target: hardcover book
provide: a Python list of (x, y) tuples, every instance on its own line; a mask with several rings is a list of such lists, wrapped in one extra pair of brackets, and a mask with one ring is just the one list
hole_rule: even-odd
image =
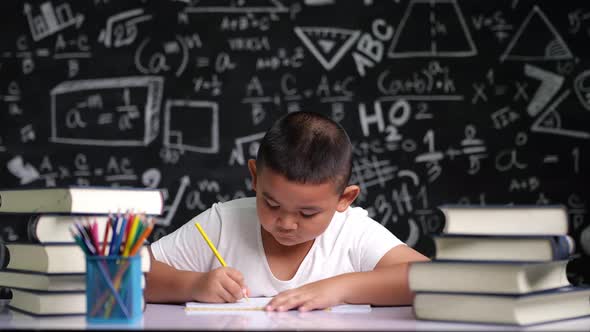
[(567, 211), (565, 207), (560, 205), (534, 206), (525, 205), (513, 206), (485, 206), (463, 205), (443, 205), (438, 208), (443, 212), (445, 219), (445, 225), (442, 231), (443, 234), (474, 235), (523, 235), (527, 236), (534, 235), (567, 235), (569, 228)]
[(415, 262), (410, 264), (409, 273), (409, 286), (412, 291), (479, 293), (522, 294), (539, 291), (558, 288), (570, 285), (566, 274), (567, 260), (531, 263), (511, 262), (483, 262), (461, 261), (435, 261), (428, 262)]
[[(86, 264), (85, 255), (82, 250), (75, 242), (70, 243), (33, 244), (29, 243), (10, 243), (0, 244), (0, 269), (4, 268), (9, 269), (48, 273), (84, 273), (86, 270)], [(150, 258), (147, 245), (144, 245), (139, 252), (141, 256), (142, 271), (149, 271), (150, 265)]]
[(590, 288), (565, 287), (560, 289), (523, 295), (473, 294), (449, 293), (416, 293), (413, 309), (418, 319), (463, 322), (490, 323), (520, 325), (528, 325), (581, 317), (590, 315)]
[(541, 261), (547, 261), (568, 259), (573, 253), (575, 248), (575, 244), (572, 238), (566, 235), (558, 236), (473, 236), (445, 235), (433, 237), (435, 245), (435, 260), (442, 260), (496, 261), (520, 261), (524, 262)]
[(160, 215), (163, 210), (163, 197), (161, 191), (154, 189), (132, 188), (96, 187), (64, 187), (62, 188), (28, 188), (0, 190), (0, 212), (5, 213), (60, 213), (83, 214), (102, 214), (132, 211), (138, 213), (144, 213), (150, 215)]

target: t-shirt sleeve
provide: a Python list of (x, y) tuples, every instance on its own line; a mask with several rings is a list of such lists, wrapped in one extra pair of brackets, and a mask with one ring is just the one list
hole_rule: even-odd
[(163, 237), (151, 244), (151, 248), (154, 258), (159, 261), (163, 262), (179, 270), (185, 270), (203, 272), (210, 271), (212, 264), (212, 260), (214, 257), (211, 250), (195, 226), (195, 222), (199, 222), (202, 227), (214, 245), (218, 246), (221, 228), (221, 221), (218, 208), (218, 204), (213, 204), (211, 208), (201, 213), (173, 232)]
[(359, 208), (354, 208), (358, 218), (361, 218), (360, 222), (356, 223), (358, 236), (356, 241), (359, 257), (359, 268), (361, 272), (373, 270), (379, 261), (389, 250), (398, 245), (406, 245), (386, 228), (382, 225), (368, 216), (366, 210)]

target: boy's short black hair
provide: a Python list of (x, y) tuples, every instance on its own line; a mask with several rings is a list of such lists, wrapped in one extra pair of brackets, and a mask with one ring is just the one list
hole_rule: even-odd
[(352, 146), (346, 131), (336, 122), (318, 113), (301, 111), (287, 114), (275, 122), (262, 139), (257, 156), (256, 165), (259, 172), (267, 167), (294, 182), (317, 184), (331, 182), (335, 183), (338, 193), (342, 193), (350, 178), (352, 165)]

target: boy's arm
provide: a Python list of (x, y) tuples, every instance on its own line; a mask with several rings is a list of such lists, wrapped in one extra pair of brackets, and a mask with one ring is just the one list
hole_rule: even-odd
[(220, 268), (207, 272), (199, 272), (179, 270), (155, 259), (149, 247), (151, 265), (150, 269), (146, 276), (146, 281), (145, 296), (146, 302), (159, 303), (182, 303), (191, 301), (212, 302), (234, 302), (242, 298), (246, 287), (241, 273), (234, 269), (228, 268)]
[[(406, 305), (412, 303), (414, 294), (409, 290), (408, 270), (410, 262), (421, 261), (427, 261), (430, 259), (407, 245), (398, 245), (387, 252), (376, 265), (373, 271), (365, 272), (360, 272), (359, 276), (366, 280), (359, 280), (358, 287), (350, 287), (350, 294), (346, 294), (345, 303), (368, 303), (376, 305)], [(351, 280), (346, 283), (351, 282), (351, 286), (356, 284), (356, 281), (352, 280), (356, 273), (352, 273)]]
[(166, 264), (159, 261), (154, 258), (149, 248), (151, 264), (149, 272), (146, 275), (146, 279), (145, 298), (147, 302), (151, 302), (162, 303), (162, 302), (181, 303), (192, 301), (192, 297), (193, 285), (198, 283), (197, 280), (202, 273), (189, 271), (184, 271), (178, 270)]
[(332, 306), (345, 303), (361, 303), (377, 305), (403, 305), (412, 304), (413, 294), (409, 288), (408, 275), (409, 262), (430, 260), (428, 258), (406, 245), (398, 245), (387, 252), (381, 259), (372, 271), (347, 273), (308, 284), (301, 287), (280, 293), (270, 302), (268, 310), (275, 310), (282, 311), (297, 308), (301, 311), (326, 308)]

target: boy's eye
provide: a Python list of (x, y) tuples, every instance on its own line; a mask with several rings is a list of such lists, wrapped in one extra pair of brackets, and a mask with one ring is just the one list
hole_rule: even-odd
[(275, 209), (279, 207), (279, 205), (268, 202), (270, 201), (265, 200), (266, 205), (272, 209)]
[(311, 218), (317, 215), (317, 213), (312, 213), (308, 214), (310, 213), (307, 214), (302, 212), (300, 213), (303, 218)]

